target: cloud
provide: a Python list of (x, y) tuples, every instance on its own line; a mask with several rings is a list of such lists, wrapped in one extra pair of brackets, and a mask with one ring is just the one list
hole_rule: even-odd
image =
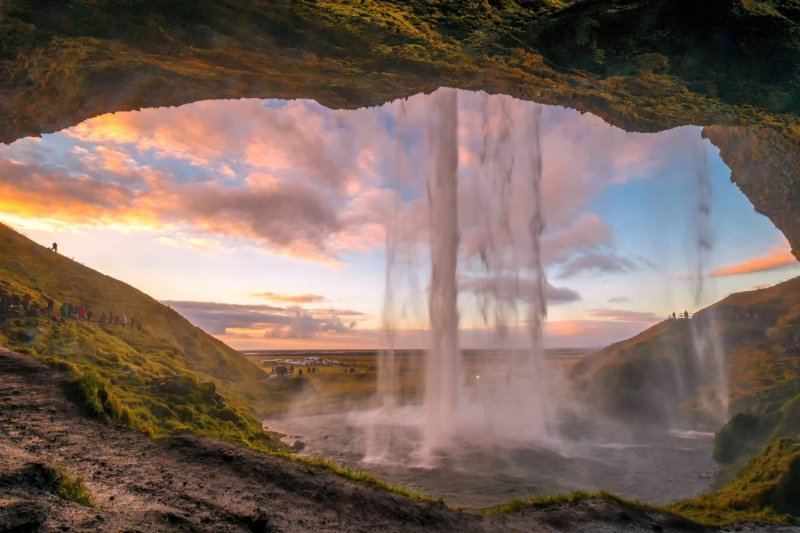
[(613, 297), (608, 299), (607, 302), (610, 303), (625, 303), (630, 302), (630, 299), (626, 297), (622, 296), (616, 296), (618, 297)]
[(542, 239), (543, 258), (546, 263), (556, 263), (565, 260), (577, 252), (613, 245), (613, 239), (611, 229), (601, 217), (593, 213), (583, 213), (577, 218), (559, 226), (546, 231)]
[(168, 217), (183, 223), (191, 222), (202, 230), (223, 235), (234, 235), (253, 238), (283, 250), (293, 251), (300, 255), (325, 254), (327, 237), (344, 229), (333, 205), (315, 190), (301, 183), (290, 183), (278, 189), (236, 190), (221, 190), (216, 187), (180, 187), (173, 196), (176, 202), (160, 206), (160, 211)]
[[(262, 336), (270, 338), (299, 339), (310, 339), (319, 334), (333, 334), (349, 332), (356, 327), (357, 321), (351, 318), (346, 324), (336, 310), (306, 310), (297, 306), (281, 307), (269, 305), (249, 305), (207, 302), (181, 301), (163, 301), (168, 305), (185, 316), (192, 322), (212, 335), (246, 335), (255, 331), (260, 331)], [(359, 313), (352, 311), (344, 311), (351, 317), (358, 317)]]
[(321, 295), (312, 294), (290, 295), (267, 291), (267, 292), (252, 293), (251, 296), (261, 298), (270, 301), (284, 303), (301, 304), (325, 302), (327, 298)]
[[(537, 288), (534, 280), (505, 276), (499, 277), (462, 277), (459, 284), (460, 290), (471, 292), (482, 297), (491, 296), (506, 300), (517, 299), (528, 302), (533, 296)], [(547, 282), (545, 288), (545, 297), (548, 304), (560, 304), (573, 302), (581, 300), (580, 294), (570, 288), (562, 287), (556, 287)]]
[(645, 326), (642, 322), (607, 320), (561, 320), (559, 321), (549, 321), (545, 323), (544, 328), (545, 342), (547, 346), (560, 347), (569, 347), (600, 348), (623, 339), (629, 338), (641, 332)]
[(713, 277), (718, 277), (739, 275), (780, 269), (798, 264), (797, 258), (793, 255), (791, 251), (781, 250), (774, 250), (767, 255), (747, 260), (743, 262), (714, 269), (709, 275)]
[(307, 311), (300, 308), (291, 308), (288, 321), (284, 323), (278, 323), (273, 325), (266, 330), (264, 334), (265, 338), (288, 339), (308, 339), (313, 337), (320, 333), (343, 333), (347, 332), (354, 327), (355, 322), (351, 320), (350, 325), (346, 325), (341, 318), (334, 313), (326, 318), (317, 318)]
[[(13, 215), (40, 217), (86, 226), (107, 227), (109, 221), (170, 236), (178, 230), (190, 241), (247, 241), (275, 253), (332, 263), (345, 253), (377, 251), (385, 243), (384, 226), (395, 199), (402, 202), (400, 237), (406, 241), (426, 242), (428, 226), (424, 174), (430, 95), (419, 95), (375, 108), (348, 111), (327, 109), (312, 101), (241, 100), (196, 102), (185, 106), (103, 115), (36, 142), (24, 140), (0, 148), (0, 209)], [(542, 240), (543, 262), (550, 264), (566, 261), (577, 253), (613, 246), (611, 227), (598, 215), (585, 212), (590, 201), (609, 186), (661, 173), (674, 167), (675, 153), (700, 138), (697, 128), (681, 128), (656, 135), (630, 134), (601, 122), (599, 118), (556, 107), (542, 107), (506, 96), (459, 91), (459, 188), (461, 242), (466, 258), (477, 258), (492, 242), (499, 254), (511, 245), (524, 254), (533, 187), (530, 178), (537, 166), (530, 144), (530, 127), (538, 111), (543, 159), (541, 191), (546, 228)], [(507, 209), (508, 221), (486, 222)], [(513, 191), (496, 186), (507, 177)], [(582, 259), (572, 267), (580, 270)]]
[(650, 312), (630, 311), (626, 310), (608, 309), (591, 309), (587, 311), (590, 316), (603, 319), (622, 322), (656, 322), (662, 319), (654, 313)]
[(560, 277), (572, 277), (585, 272), (602, 273), (607, 274), (626, 273), (639, 267), (633, 260), (612, 253), (590, 252), (579, 255), (561, 266)]

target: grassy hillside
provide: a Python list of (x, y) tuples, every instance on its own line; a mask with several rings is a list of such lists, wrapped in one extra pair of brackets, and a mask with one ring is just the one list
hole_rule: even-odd
[(663, 421), (671, 417), (686, 416), (703, 419), (703, 404), (711, 404), (720, 390), (698, 364), (693, 333), (703, 339), (705, 333), (721, 339), (720, 348), (726, 359), (729, 391), (730, 414), (745, 413), (759, 416), (777, 411), (800, 392), (800, 277), (770, 288), (734, 294), (699, 312), (690, 320), (670, 320), (662, 322), (632, 338), (612, 345), (584, 359), (573, 368), (572, 377), (577, 386), (594, 405), (617, 416)]
[[(142, 330), (81, 320), (64, 320), (41, 313), (0, 317), (0, 345), (32, 354), (50, 364), (71, 371), (71, 394), (91, 412), (113, 423), (123, 424), (157, 437), (188, 431), (286, 455), (286, 449), (271, 435), (264, 432), (248, 406), (291, 401), (292, 390), (271, 390), (264, 381), (260, 370), (237, 353), (190, 324), (178, 314), (135, 289), (45, 249), (7, 227), (0, 224), (0, 291), (31, 295), (33, 303), (45, 308), (47, 299), (88, 305), (98, 314), (107, 310), (140, 317)], [(734, 481), (715, 492), (672, 505), (668, 509), (710, 525), (752, 520), (790, 522), (798, 515), (797, 497), (800, 486), (800, 440), (779, 439), (753, 459)], [(581, 366), (599, 376), (611, 376), (619, 350), (650, 345), (681, 337), (681, 325), (662, 324), (631, 340), (613, 346), (587, 359)], [(754, 305), (760, 310), (774, 307), (780, 299), (779, 309), (794, 309), (798, 279), (767, 291), (734, 295), (719, 304)], [(365, 473), (343, 468), (321, 458), (309, 458), (306, 463), (358, 481), (418, 499), (433, 500)], [(762, 406), (767, 379), (775, 373), (761, 360), (751, 368), (751, 388), (742, 388), (741, 405)], [(772, 325), (762, 337), (784, 343), (796, 328), (791, 312), (773, 316), (764, 312)], [(532, 506), (558, 503), (573, 496), (515, 501), (492, 512), (508, 512)], [(777, 411), (784, 413), (784, 432), (797, 432), (797, 400), (781, 406)], [(635, 363), (635, 357), (625, 356), (619, 368)], [(302, 386), (301, 380), (293, 378), (291, 382)]]
[[(31, 296), (34, 305), (46, 310), (46, 298), (54, 300), (56, 313), (65, 300), (92, 309), (95, 321), (63, 319), (42, 312), (16, 313), (0, 319), (0, 344), (44, 359), (52, 364), (68, 368), (73, 374), (73, 393), (95, 414), (158, 436), (184, 431), (190, 431), (264, 449), (281, 447), (272, 436), (263, 432), (260, 423), (238, 392), (262, 390), (263, 373), (238, 353), (191, 324), (177, 313), (130, 286), (92, 270), (40, 246), (5, 226), (0, 226), (0, 291)], [(120, 325), (102, 325), (96, 321), (103, 313), (134, 316), (142, 323), (141, 330)]]
[(727, 465), (725, 476), (732, 480), (714, 492), (671, 505), (669, 509), (704, 523), (723, 524), (746, 520), (795, 520), (800, 514), (800, 404), (800, 277), (769, 288), (734, 294), (699, 312), (690, 320), (665, 321), (628, 340), (610, 346), (589, 356), (574, 367), (571, 377), (588, 401), (611, 415), (662, 424), (676, 418), (704, 420), (702, 405), (721, 392), (720, 387), (698, 372), (692, 337), (693, 328), (712, 327), (722, 340), (722, 348), (726, 358), (731, 419), (716, 434), (714, 458)]
[(772, 443), (750, 461), (739, 473), (735, 479), (716, 491), (667, 506), (667, 509), (706, 524), (721, 525), (739, 522), (762, 522), (766, 521), (798, 523), (800, 515), (800, 439), (781, 438)]

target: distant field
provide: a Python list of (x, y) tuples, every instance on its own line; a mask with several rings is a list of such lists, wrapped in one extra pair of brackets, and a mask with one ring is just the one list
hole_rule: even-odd
[[(321, 414), (369, 407), (376, 394), (380, 351), (371, 350), (338, 351), (334, 350), (263, 350), (248, 350), (241, 353), (271, 377), (267, 382), (267, 387), (273, 390), (282, 401), (276, 402), (269, 416), (278, 416), (290, 414)], [(396, 351), (399, 368), (396, 391), (402, 402), (412, 402), (420, 399), (423, 391), (425, 362), (424, 352), (420, 350)], [(467, 384), (480, 378), (481, 373), (503, 371), (508, 367), (500, 361), (504, 358), (514, 356), (518, 353), (499, 354), (484, 350), (465, 350), (463, 360), (464, 365), (463, 372)], [(582, 349), (553, 349), (546, 352), (547, 359), (557, 371), (563, 372), (591, 351)], [(323, 364), (310, 358), (318, 358), (328, 363)]]

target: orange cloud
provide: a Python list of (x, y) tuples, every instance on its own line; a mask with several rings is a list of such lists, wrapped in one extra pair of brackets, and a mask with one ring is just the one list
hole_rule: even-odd
[(291, 295), (281, 294), (274, 292), (266, 291), (268, 292), (252, 293), (251, 295), (256, 297), (275, 302), (299, 304), (317, 303), (324, 302), (328, 299), (321, 295), (311, 294)]
[(718, 268), (712, 271), (710, 275), (714, 277), (731, 276), (773, 270), (783, 268), (798, 263), (797, 259), (790, 251), (782, 250), (775, 250), (767, 255), (732, 265)]

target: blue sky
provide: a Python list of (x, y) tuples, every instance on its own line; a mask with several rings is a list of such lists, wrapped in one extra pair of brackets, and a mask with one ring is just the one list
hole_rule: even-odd
[[(331, 111), (311, 101), (236, 101), (202, 102), (174, 108), (104, 115), (59, 133), (0, 146), (0, 208), (2, 220), (45, 245), (57, 240), (64, 254), (165, 301), (239, 348), (374, 347), (385, 344), (381, 329), (385, 259), (385, 223), (395, 197), (392, 184), (401, 176), (401, 238), (423, 250), (428, 235), (423, 174), (431, 97), (420, 95), (380, 107), (353, 111)], [(698, 127), (685, 127), (656, 134), (629, 134), (602, 122), (597, 116), (543, 105), (537, 122), (542, 148), (542, 197), (546, 228), (542, 241), (543, 259), (551, 286), (546, 337), (550, 346), (596, 346), (630, 336), (672, 312), (704, 306), (732, 292), (775, 283), (800, 274), (782, 234), (731, 184), (729, 171)], [(484, 171), (479, 155), (486, 130), (494, 136), (504, 115), (513, 124), (514, 138), (502, 147), (519, 160), (530, 152), (532, 140), (522, 135), (537, 105), (504, 97), (459, 91), (459, 194), (463, 273), (472, 273), (468, 249), (479, 234), (487, 201), (475, 185)], [(415, 271), (422, 283), (411, 297), (419, 316), (402, 324), (401, 342), (409, 346), (425, 345), (425, 263)], [(698, 230), (709, 231), (712, 248), (703, 253), (703, 290), (700, 302), (695, 302)], [(698, 217), (698, 173), (706, 173), (711, 187), (709, 216)], [(473, 297), (461, 294), (462, 325), (480, 328)], [(512, 225), (524, 223), (525, 205), (508, 215)], [(477, 333), (464, 342), (491, 343), (492, 335)]]

